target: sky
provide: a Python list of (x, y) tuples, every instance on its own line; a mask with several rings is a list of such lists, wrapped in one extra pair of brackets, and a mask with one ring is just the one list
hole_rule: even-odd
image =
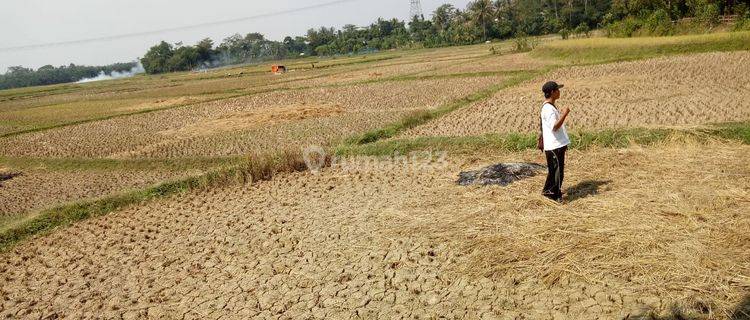
[[(80, 65), (103, 65), (112, 63), (133, 61), (142, 56), (152, 46), (163, 40), (172, 43), (181, 41), (186, 44), (192, 44), (209, 36), (216, 43), (235, 33), (259, 32), (272, 40), (282, 40), (285, 35), (304, 35), (309, 27), (331, 26), (339, 28), (346, 24), (367, 25), (380, 17), (407, 20), (410, 8), (410, 0), (341, 0), (337, 3), (316, 8), (275, 15), (270, 14), (306, 7), (330, 3), (336, 0), (200, 0), (127, 0), (3, 0), (0, 6), (2, 14), (0, 21), (0, 73), (5, 73), (8, 67), (18, 65), (34, 68), (49, 64), (56, 66), (72, 63)], [(449, 3), (461, 9), (465, 8), (469, 0), (420, 0), (425, 17), (441, 4)], [(123, 35), (146, 32), (141, 35), (104, 40), (28, 47), (36, 45), (75, 41)], [(246, 17), (255, 18), (227, 23), (206, 25), (215, 22), (237, 19)], [(150, 32), (196, 25), (202, 26), (152, 33)]]

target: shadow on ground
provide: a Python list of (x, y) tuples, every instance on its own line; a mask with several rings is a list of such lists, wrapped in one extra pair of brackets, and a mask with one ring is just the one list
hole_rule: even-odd
[(584, 198), (595, 195), (599, 193), (599, 187), (609, 184), (612, 180), (587, 180), (579, 183), (575, 185), (570, 187), (566, 190), (567, 194), (567, 201), (571, 202), (579, 199)]
[[(655, 314), (651, 311), (647, 311), (642, 314), (634, 315), (629, 315), (624, 319), (641, 320), (700, 320), (715, 319), (716, 315), (710, 313), (710, 308), (703, 304), (700, 303), (692, 307), (693, 311), (686, 311), (682, 308), (674, 307), (671, 312), (665, 315), (659, 315)], [(744, 297), (744, 298), (728, 316), (728, 320), (750, 320), (750, 293)]]
[(0, 186), (2, 186), (2, 182), (16, 177), (21, 175), (21, 173), (19, 172), (0, 172)]

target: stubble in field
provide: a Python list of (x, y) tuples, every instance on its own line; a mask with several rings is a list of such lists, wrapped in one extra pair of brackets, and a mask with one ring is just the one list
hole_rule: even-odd
[(324, 170), (321, 174), (302, 173), (280, 176), (260, 184), (211, 189), (136, 206), (34, 239), (0, 256), (1, 313), (30, 316), (55, 314), (59, 316), (152, 317), (179, 314), (203, 318), (224, 315), (340, 318), (358, 315), (367, 318), (419, 317), (494, 318), (623, 318), (650, 310), (666, 314), (675, 306), (690, 314), (710, 313), (716, 317), (726, 318), (747, 289), (750, 219), (740, 211), (748, 203), (748, 147), (731, 144), (696, 145), (684, 140), (676, 144), (650, 148), (608, 149), (570, 152), (567, 179), (569, 205), (555, 205), (537, 194), (544, 177), (536, 177), (503, 187), (461, 187), (455, 183), (457, 172), (499, 161), (539, 160), (537, 152), (503, 153), (449, 159), (448, 165), (419, 171), (399, 164)]
[(461, 136), (500, 132), (536, 132), (539, 125), (539, 111), (543, 98), (540, 87), (546, 80), (554, 80), (564, 84), (558, 106), (570, 106), (573, 111), (566, 126), (569, 130), (592, 130), (631, 127), (665, 127), (745, 120), (750, 119), (750, 74), (741, 67), (750, 63), (750, 52), (713, 53), (660, 58), (638, 61), (589, 66), (580, 66), (563, 68), (514, 88), (503, 90), (488, 100), (479, 102), (424, 125), (405, 132), (402, 136)]
[[(0, 150), (8, 156), (125, 158), (140, 157), (166, 158), (173, 157), (237, 155), (288, 146), (304, 146), (308, 144), (326, 145), (351, 134), (379, 127), (394, 121), (411, 112), (434, 108), (503, 80), (503, 77), (479, 77), (475, 78), (388, 82), (342, 87), (282, 91), (224, 100), (146, 114), (129, 116), (65, 127), (0, 140)], [(222, 123), (243, 123), (231, 128), (236, 130), (205, 131), (198, 135), (179, 135), (180, 130), (194, 132), (207, 124)], [(295, 105), (310, 108), (328, 108), (336, 111), (310, 112), (301, 117), (289, 116), (295, 113)], [(253, 117), (284, 119), (259, 126), (243, 122)], [(282, 113), (276, 116), (271, 111)]]
[[(170, 172), (166, 170), (67, 170), (63, 171), (38, 169), (20, 171), (13, 171), (21, 174), (5, 181), (0, 182), (0, 218), (7, 218), (21, 214), (30, 213), (67, 202), (72, 202), (88, 198), (95, 198), (132, 189), (144, 188), (165, 180), (175, 179), (190, 174), (196, 174), (201, 171), (187, 172)], [(0, 170), (0, 175), (4, 171)]]

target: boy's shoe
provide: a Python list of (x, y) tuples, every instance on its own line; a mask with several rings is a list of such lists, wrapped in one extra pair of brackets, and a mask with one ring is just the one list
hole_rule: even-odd
[(562, 196), (557, 197), (553, 195), (545, 194), (541, 194), (545, 197), (553, 201), (560, 203), (562, 203)]

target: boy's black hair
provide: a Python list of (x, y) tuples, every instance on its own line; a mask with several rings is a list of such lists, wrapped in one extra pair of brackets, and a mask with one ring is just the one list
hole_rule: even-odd
[(548, 81), (543, 85), (542, 90), (544, 94), (545, 98), (550, 98), (552, 94), (555, 90), (560, 90), (558, 89), (563, 87), (562, 83), (561, 85), (553, 81)]

